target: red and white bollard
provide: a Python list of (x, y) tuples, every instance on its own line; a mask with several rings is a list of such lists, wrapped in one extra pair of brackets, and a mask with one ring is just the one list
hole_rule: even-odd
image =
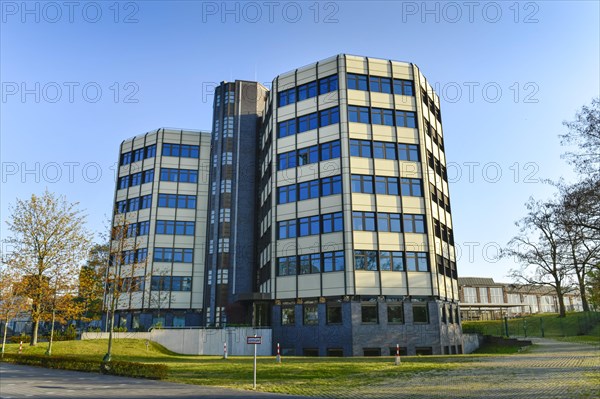
[(224, 342), (223, 351), (223, 359), (227, 359), (228, 357), (227, 348), (227, 344), (228, 343)]
[(276, 361), (277, 363), (281, 363), (280, 345), (278, 342), (277, 344), (277, 348)]
[(397, 343), (396, 348), (395, 365), (400, 365), (401, 361), (400, 354), (399, 343), (398, 345)]
[(23, 341), (20, 341), (19, 352), (17, 353), (21, 354), (23, 349)]

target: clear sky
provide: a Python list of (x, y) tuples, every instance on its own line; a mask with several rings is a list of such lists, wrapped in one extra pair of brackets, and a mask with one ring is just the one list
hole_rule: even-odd
[(16, 199), (42, 193), (45, 188), (78, 202), (88, 215), (90, 230), (103, 233), (112, 206), (118, 146), (122, 140), (161, 127), (211, 129), (212, 88), (222, 80), (246, 79), (269, 83), (277, 75), (341, 52), (416, 63), (440, 95), (460, 276), (492, 276), (498, 281), (508, 281), (507, 271), (516, 265), (510, 260), (496, 260), (497, 250), (517, 232), (513, 222), (524, 214), (524, 203), (529, 196), (546, 197), (553, 191), (541, 179), (575, 179), (571, 167), (562, 160), (558, 135), (565, 131), (561, 121), (572, 119), (578, 109), (600, 93), (600, 13), (598, 1), (471, 2), (281, 1), (234, 2), (208, 1), (41, 2), (1, 1), (0, 54), (0, 80), (2, 84), (0, 119), (2, 176), (1, 207), (2, 237), (7, 235), (5, 222)]

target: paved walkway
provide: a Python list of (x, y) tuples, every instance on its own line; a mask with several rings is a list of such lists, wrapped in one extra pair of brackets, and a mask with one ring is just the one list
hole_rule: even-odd
[(60, 370), (51, 370), (28, 366), (0, 363), (0, 399), (25, 398), (60, 399), (64, 398), (75, 399), (104, 399), (114, 398), (143, 399), (147, 398), (158, 399), (171, 399), (175, 398), (192, 399), (208, 398), (213, 399), (266, 398), (271, 399), (308, 399), (304, 397), (259, 393), (193, 385), (177, 384), (159, 381), (129, 378), (107, 375)]
[[(600, 398), (600, 351), (592, 346), (568, 343), (533, 338), (536, 346), (521, 354), (479, 358), (457, 369), (416, 374), (401, 381), (386, 379), (352, 391), (345, 391), (340, 387), (330, 392), (318, 392), (321, 396), (331, 398), (366, 399), (518, 399), (585, 399)], [(301, 398), (292, 396), (229, 390), (209, 387), (187, 385), (86, 373), (45, 369), (2, 363), (0, 369), (0, 399), (32, 397), (37, 398), (127, 398), (132, 399), (155, 398), (209, 398), (213, 399), (242, 398)], [(297, 392), (304, 395), (309, 392)]]

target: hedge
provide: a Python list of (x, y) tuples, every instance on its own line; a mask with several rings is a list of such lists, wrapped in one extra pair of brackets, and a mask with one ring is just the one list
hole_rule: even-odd
[(119, 361), (112, 361), (106, 364), (99, 360), (82, 359), (74, 357), (62, 356), (30, 355), (18, 354), (5, 354), (1, 361), (11, 363), (57, 369), (90, 372), (101, 372), (105, 374), (138, 378), (157, 379), (163, 379), (167, 376), (168, 370), (167, 366), (163, 364), (153, 364)]

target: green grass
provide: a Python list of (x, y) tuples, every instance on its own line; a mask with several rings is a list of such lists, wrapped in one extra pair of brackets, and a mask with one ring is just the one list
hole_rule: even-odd
[(506, 346), (508, 345), (488, 344), (484, 344), (473, 353), (475, 354), (513, 354), (521, 352), (526, 350), (530, 347), (528, 346), (523, 347), (519, 345), (514, 345)]
[[(452, 369), (475, 367), (470, 356), (423, 356), (403, 357), (401, 366), (394, 366), (394, 357), (360, 358), (325, 358), (285, 357), (282, 364), (277, 364), (274, 357), (258, 357), (258, 372), (259, 390), (264, 391), (294, 394), (299, 393), (317, 395), (321, 392), (348, 392), (349, 389), (358, 388), (387, 379), (404, 379), (416, 373), (429, 372), (441, 372)], [(156, 343), (151, 343), (147, 352), (144, 340), (120, 339), (113, 342), (113, 360), (166, 364), (169, 368), (168, 381), (243, 389), (252, 389), (252, 357), (242, 357), (230, 356), (226, 361), (219, 356), (195, 356), (174, 354)], [(95, 360), (101, 359), (106, 352), (107, 340), (57, 342), (53, 344), (53, 355)], [(43, 343), (35, 347), (23, 346), (23, 354), (43, 354), (48, 346)], [(18, 353), (18, 344), (9, 344), (6, 349), (6, 353)]]
[[(544, 314), (520, 318), (508, 319), (509, 329), (509, 336), (542, 337), (542, 328), (543, 326), (544, 337), (550, 338), (559, 337), (571, 337), (576, 336), (589, 335), (592, 330), (600, 324), (600, 313), (596, 312), (572, 312), (567, 314), (565, 318), (559, 318), (557, 314)], [(504, 320), (491, 320), (489, 321), (465, 321), (462, 323), (464, 332), (476, 331), (486, 335), (505, 336), (504, 324)]]
[(554, 339), (556, 339), (565, 342), (569, 342), (587, 344), (597, 346), (595, 347), (600, 347), (600, 323), (587, 333), (588, 334), (583, 335), (564, 337), (558, 337)]

